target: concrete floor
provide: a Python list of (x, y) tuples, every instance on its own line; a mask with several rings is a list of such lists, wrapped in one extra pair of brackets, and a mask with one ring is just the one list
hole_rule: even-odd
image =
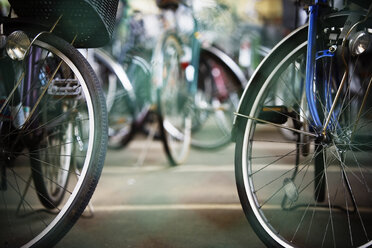
[(56, 247), (92, 247), (151, 247), (156, 248), (181, 247), (265, 247), (252, 230), (245, 218), (239, 202), (235, 184), (233, 163), (234, 159), (234, 144), (214, 152), (191, 151), (185, 164), (177, 167), (170, 167), (163, 152), (160, 141), (151, 141), (148, 153), (142, 165), (137, 164), (138, 159), (146, 143), (144, 139), (138, 137), (122, 150), (108, 151), (102, 176), (91, 202), (94, 209), (94, 216), (90, 218), (87, 210), (85, 215), (59, 243)]

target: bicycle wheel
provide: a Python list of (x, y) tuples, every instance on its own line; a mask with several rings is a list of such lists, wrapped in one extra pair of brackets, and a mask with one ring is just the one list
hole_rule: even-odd
[[(371, 245), (372, 227), (372, 197), (371, 193), (372, 179), (371, 159), (372, 155), (371, 136), (369, 131), (372, 127), (371, 116), (371, 101), (367, 99), (371, 82), (371, 65), (360, 66), (371, 55), (371, 51), (358, 56), (345, 55), (349, 66), (348, 84), (341, 92), (339, 101), (335, 105), (334, 117), (327, 128), (326, 135), (322, 135), (322, 128), (316, 127), (310, 115), (309, 104), (303, 104), (307, 39), (307, 27), (302, 27), (279, 44), (264, 61), (253, 76), (241, 102), (237, 123), (235, 163), (237, 186), (241, 203), (247, 218), (257, 234), (268, 247), (366, 247)], [(341, 80), (340, 74), (346, 70), (340, 60), (341, 52), (335, 52), (333, 57), (321, 57), (317, 60), (313, 95), (324, 126)], [(333, 43), (329, 38), (337, 36), (340, 25), (345, 22), (330, 19), (325, 21), (329, 29), (318, 29), (325, 32), (318, 35), (317, 45)], [(287, 139), (281, 134), (280, 129), (289, 130), (297, 139)], [(334, 18), (341, 19), (342, 15)]]
[(181, 163), (186, 159), (190, 145), (191, 130), (190, 101), (191, 99), (183, 70), (181, 69), (180, 58), (182, 52), (182, 48), (178, 39), (173, 35), (167, 35), (155, 52), (155, 84), (160, 85), (157, 95), (158, 108), (160, 131), (165, 151), (168, 159), (171, 165), (177, 165)]
[(223, 147), (231, 142), (231, 131), (234, 117), (233, 112), (237, 109), (242, 90), (242, 84), (227, 65), (205, 51), (202, 50), (199, 67), (198, 90), (195, 98), (193, 112), (193, 123), (191, 144), (193, 148), (204, 149), (217, 149)]
[[(136, 112), (135, 127), (136, 131), (140, 130), (147, 134), (150, 132), (148, 123), (151, 123), (151, 113), (152, 115), (151, 107), (154, 101), (152, 96), (151, 73), (150, 65), (148, 63), (143, 57), (135, 56), (128, 56), (125, 63), (126, 71), (131, 82), (133, 86), (136, 99)], [(157, 133), (156, 137), (160, 137)]]
[(68, 43), (51, 34), (42, 34), (34, 43), (28, 56), (21, 62), (13, 61), (6, 57), (1, 60), (0, 78), (2, 82), (0, 87), (1, 99), (0, 145), (1, 149), (0, 163), (1, 167), (0, 226), (0, 247), (51, 247), (66, 234), (83, 212), (93, 193), (101, 173), (105, 155), (107, 138), (107, 126), (105, 102), (99, 83), (92, 69), (79, 52)]
[(112, 149), (117, 149), (126, 145), (133, 137), (135, 130), (136, 106), (137, 108), (136, 97), (132, 84), (133, 74), (127, 75), (123, 68), (117, 63), (107, 54), (102, 50), (94, 50), (94, 59), (98, 66), (97, 70), (97, 74), (101, 83), (106, 99), (106, 104), (108, 115), (108, 126), (109, 130), (108, 141), (108, 147)]

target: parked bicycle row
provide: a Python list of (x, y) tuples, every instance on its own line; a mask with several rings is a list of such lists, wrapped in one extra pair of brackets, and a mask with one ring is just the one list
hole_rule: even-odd
[[(371, 245), (371, 148), (369, 131), (371, 127), (371, 104), (369, 93), (372, 81), (370, 63), (371, 53), (372, 3), (360, 0), (340, 1), (306, 1), (309, 23), (295, 30), (275, 47), (256, 69), (247, 84), (244, 74), (234, 60), (211, 42), (205, 42), (202, 30), (210, 24), (197, 17), (192, 2), (169, 0), (155, 2), (160, 11), (158, 17), (160, 33), (149, 47), (140, 47), (141, 35), (145, 32), (140, 13), (126, 15), (127, 6), (125, 1), (117, 16), (118, 0), (95, 1), (9, 0), (11, 7), (0, 21), (0, 149), (0, 247), (50, 247), (63, 237), (78, 219), (88, 204), (101, 174), (107, 147), (121, 149), (140, 131), (162, 140), (170, 165), (179, 165), (184, 161), (191, 146), (212, 151), (229, 143), (232, 137), (236, 144), (235, 162), (237, 187), (244, 212), (259, 237), (267, 246), (298, 247), (366, 247)], [(104, 47), (90, 51), (86, 59), (78, 48)], [(123, 40), (119, 32), (124, 24), (127, 31), (127, 39)], [(213, 9), (221, 14), (225, 8), (217, 5)], [(277, 146), (278, 153), (273, 154), (268, 145)]]

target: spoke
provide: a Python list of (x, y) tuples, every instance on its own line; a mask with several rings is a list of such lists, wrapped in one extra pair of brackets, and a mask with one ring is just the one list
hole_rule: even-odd
[(251, 174), (251, 176), (252, 176), (257, 173), (274, 164), (282, 159), (286, 157), (290, 154), (296, 151), (296, 149), (293, 150), (281, 156), (277, 159), (264, 166), (258, 170)]
[[(301, 225), (303, 222), (305, 217), (308, 212), (309, 209), (311, 205), (311, 203), (309, 203), (306, 207), (304, 212), (298, 225), (297, 226), (297, 227), (293, 235), (291, 240), (290, 240), (292, 243), (299, 230)], [(310, 223), (308, 230), (308, 234), (307, 237), (310, 235), (309, 234), (309, 233), (311, 229), (313, 219), (315, 210), (315, 207), (313, 210), (313, 213)], [(308, 238), (307, 238), (306, 237), (305, 245), (306, 243)]]
[[(69, 114), (77, 110), (74, 108), (69, 111), (71, 112), (64, 112), (61, 114), (36, 127), (33, 129), (27, 129), (27, 132), (24, 132), (24, 135), (27, 135), (32, 133), (42, 128), (46, 128), (50, 125), (48, 124), (55, 124), (50, 126), (55, 127), (57, 127), (62, 126), (66, 124), (71, 123), (76, 125), (83, 122), (84, 121), (88, 121), (89, 119), (90, 118), (86, 118), (72, 121), (71, 119), (65, 120), (66, 121), (59, 120), (57, 119), (67, 119), (63, 117), (66, 116), (68, 116)], [(58, 121), (58, 124), (57, 122)], [(56, 125), (57, 124), (59, 125)]]
[[(57, 72), (61, 66), (63, 62), (62, 60), (61, 60), (58, 65), (54, 72), (53, 73), (46, 86), (45, 87), (45, 88), (41, 93), (39, 97), (33, 107), (30, 113), (25, 122), (26, 124), (30, 119), (31, 117), (34, 113), (38, 105), (40, 104), (41, 100), (47, 91), (49, 87), (52, 82), (53, 79), (57, 73)], [(25, 126), (24, 124), (23, 126)]]
[[(367, 183), (363, 183), (363, 180), (358, 177), (358, 175), (356, 175), (354, 171), (347, 166), (344, 161), (340, 160), (339, 157), (338, 153), (332, 152), (332, 153), (337, 160), (338, 158), (338, 162), (339, 162), (347, 169), (349, 169), (349, 171), (361, 184), (365, 184), (367, 187)], [(363, 178), (363, 174), (361, 170), (361, 168), (359, 168), (359, 172), (360, 171)], [(365, 169), (369, 171), (370, 173), (370, 168), (365, 167)], [(358, 165), (359, 167), (359, 164), (357, 161)], [(364, 180), (365, 182), (367, 181), (365, 180)]]
[[(367, 127), (370, 128), (372, 123), (372, 120), (367, 120), (369, 121), (364, 121), (362, 126), (361, 124), (358, 129), (362, 129)], [(366, 113), (361, 116), (364, 117), (366, 116), (369, 111), (372, 110), (372, 107), (368, 109), (368, 112), (366, 112)], [(350, 126), (349, 126), (344, 129), (348, 128), (348, 130), (350, 130)], [(367, 116), (366, 118), (368, 118)], [(371, 142), (372, 144), (372, 141)]]
[(260, 209), (275, 196), (283, 189), (285, 185), (283, 185), (276, 191), (267, 199), (261, 204), (260, 203), (259, 209)]
[(371, 88), (372, 80), (372, 76), (370, 80), (371, 81), (369, 81), (367, 89), (364, 95), (362, 103), (358, 112), (356, 120), (354, 125), (352, 134), (354, 134), (355, 131), (360, 119), (362, 114), (362, 110), (364, 107), (366, 103), (367, 99), (368, 96)]
[[(285, 172), (267, 183), (256, 190), (254, 191), (256, 192), (260, 191), (260, 190), (276, 181), (281, 178), (285, 175), (291, 172), (296, 169), (295, 165), (293, 168)], [(310, 164), (313, 159), (314, 158), (310, 158), (306, 160), (298, 165), (303, 167), (297, 172), (297, 174), (301, 172), (306, 168), (308, 169)], [(251, 176), (255, 174), (260, 171), (255, 171), (255, 172), (251, 174)], [(300, 188), (301, 184), (300, 184), (298, 188)], [(259, 170), (263, 170), (262, 168)]]
[[(340, 118), (344, 112), (350, 110), (349, 106), (350, 106), (352, 102), (358, 100), (358, 98), (357, 98), (360, 93), (362, 93), (363, 87), (360, 87), (360, 89), (354, 95), (350, 100), (349, 98), (349, 102), (346, 104), (343, 103), (341, 107), (340, 106), (340, 111), (339, 115), (337, 119), (337, 121), (338, 123)], [(366, 115), (372, 108), (371, 106), (370, 108), (365, 111), (360, 117), (362, 117)], [(347, 126), (347, 128), (349, 128), (350, 130), (351, 123)], [(346, 126), (345, 128), (346, 129)]]
[[(32, 121), (29, 122), (27, 126), (31, 126), (34, 122), (38, 120), (37, 116), (40, 116), (43, 111), (47, 111), (47, 109), (51, 106), (48, 104), (44, 104), (38, 113), (33, 115)], [(31, 94), (32, 91), (39, 89), (41, 89), (41, 87), (45, 87), (44, 92), (41, 92), (45, 94), (45, 92), (48, 88), (48, 86), (42, 86), (42, 84), (37, 82), (38, 83), (34, 83), (32, 88), (31, 87), (23, 98), (24, 101), (28, 94)], [(50, 52), (48, 52), (48, 53), (44, 58), (44, 59), (39, 61), (35, 64), (37, 68), (38, 66), (36, 65), (40, 64), (44, 66), (46, 62), (46, 58), (47, 58)], [(59, 97), (58, 101), (54, 100), (53, 101), (54, 105), (56, 105), (66, 99), (67, 99), (67, 96)], [(57, 68), (53, 75), (54, 76), (49, 78), (44, 77), (45, 81), (49, 80), (49, 85), (51, 81), (52, 81), (58, 70), (58, 68)], [(32, 132), (41, 126), (42, 125), (36, 125), (39, 126), (34, 129), (29, 130), (29, 132), (24, 134), (32, 133), (30, 132)], [(72, 71), (69, 71), (70, 74), (65, 79), (66, 82), (72, 75)], [(62, 113), (67, 115), (69, 113), (73, 112), (73, 108), (70, 112)], [(48, 122), (52, 122), (53, 120), (57, 120), (58, 116), (53, 119)], [(74, 90), (80, 87), (81, 87), (79, 83)], [(12, 134), (17, 131), (17, 129), (12, 132), (8, 134)], [(60, 63), (64, 62), (61, 59)], [(23, 125), (24, 130), (26, 125)], [(58, 58), (54, 58), (58, 60), (60, 59)], [(44, 74), (48, 74), (46, 71)], [(42, 96), (40, 96), (39, 100), (40, 100)], [(76, 107), (80, 106), (81, 102), (80, 104)], [(42, 63), (40, 62), (43, 61)], [(26, 120), (25, 123), (27, 122)]]
[[(83, 102), (80, 101), (79, 105), (78, 103), (77, 105), (77, 101), (74, 101), (74, 106), (70, 106), (70, 108), (68, 111), (64, 112), (48, 121), (40, 125), (41, 124), (35, 124), (38, 126), (34, 129), (31, 129), (30, 133), (31, 132), (42, 126), (46, 126), (46, 124), (53, 123), (54, 121), (59, 119), (63, 117), (64, 116), (75, 115), (76, 112), (78, 112), (78, 107), (82, 106)], [(27, 126), (28, 127), (32, 126), (33, 123), (37, 121), (41, 119), (42, 119), (42, 117), (38, 118), (43, 113), (47, 113), (50, 107), (50, 105), (49, 104), (45, 104), (38, 112), (38, 113), (33, 115), (32, 121), (29, 122)], [(61, 97), (58, 101), (52, 101), (53, 105), (55, 106), (59, 104), (59, 103), (62, 104), (64, 103), (62, 101), (67, 99), (67, 96), (63, 96), (65, 97)], [(23, 129), (27, 128), (25, 124)], [(61, 121), (58, 122), (62, 123)], [(79, 87), (81, 86), (76, 86)]]
[[(308, 163), (306, 163), (307, 168), (306, 171), (303, 176), (301, 182), (298, 187), (300, 189), (302, 185), (303, 181), (304, 183), (305, 177), (306, 176), (310, 163), (310, 162), (314, 161), (315, 157), (319, 155), (322, 152), (318, 151), (320, 152), (314, 152), (312, 157), (309, 160), (308, 158)], [(309, 185), (315, 181), (315, 178), (312, 180), (300, 190), (299, 189), (299, 194), (303, 192)]]
[[(10, 209), (8, 207), (7, 200), (6, 202), (5, 195), (5, 190), (1, 190), (2, 197), (2, 201), (4, 204), (6, 215), (7, 223), (9, 227), (12, 227), (12, 224), (10, 218)], [(11, 237), (16, 237), (15, 232), (14, 234), (13, 228), (9, 228), (6, 230), (9, 230), (10, 235), (7, 236)], [(1, 179), (4, 180), (6, 179)], [(2, 208), (1, 210), (3, 210)]]
[[(310, 233), (314, 218), (315, 214), (315, 212), (317, 205), (317, 201), (315, 201), (315, 203), (314, 207), (312, 211), (312, 214), (309, 227), (308, 230), (305, 242), (306, 244), (310, 236)], [(310, 202), (309, 205), (310, 207)]]
[[(62, 127), (67, 124), (71, 123), (73, 124), (77, 124), (76, 120), (74, 121), (70, 120), (72, 119), (63, 120), (62, 122), (62, 119), (67, 119), (63, 117), (66, 116), (71, 115), (69, 114), (75, 110), (73, 109), (72, 108), (71, 112), (64, 112), (61, 114), (41, 124), (34, 128), (30, 128), (26, 130), (22, 133), (25, 137), (26, 136), (33, 133), (38, 130), (41, 130), (46, 129), (43, 131), (48, 131), (48, 127), (49, 129), (53, 127), (55, 128), (58, 127)], [(41, 114), (42, 113), (38, 114), (41, 115)]]
[[(26, 212), (26, 207), (28, 207), (32, 212), (36, 212), (36, 211), (32, 205), (27, 201), (23, 198), (22, 194), (18, 186), (17, 179), (18, 178), (23, 182), (27, 184), (27, 180), (26, 180), (20, 176), (15, 172), (13, 168), (9, 168), (12, 172), (14, 179), (16, 182), (17, 186), (14, 186), (7, 178), (7, 182), (9, 186), (13, 189), (22, 201), (23, 211)], [(38, 217), (40, 220), (46, 227), (48, 225), (43, 219), (40, 215), (39, 217)], [(37, 192), (35, 188), (34, 188), (31, 183), (29, 187), (30, 187)]]
[[(37, 149), (32, 150), (29, 154), (37, 154), (37, 152), (46, 151), (44, 150), (52, 149), (58, 147), (59, 147), (70, 144), (75, 144), (75, 142), (73, 141), (71, 142), (67, 142), (61, 143), (57, 145), (55, 145), (44, 147)], [(57, 154), (53, 154), (53, 155), (64, 156), (73, 156), (71, 155)], [(75, 155), (72, 157), (85, 157), (85, 155), (77, 156), (79, 155)], [(23, 154), (22, 152), (18, 152), (13, 154), (20, 155), (18, 154)], [(84, 141), (88, 140), (88, 138), (86, 139), (82, 139), (82, 141)]]
[[(283, 79), (283, 82), (285, 86), (291, 94), (292, 96), (292, 98), (288, 99), (288, 95), (285, 101), (280, 95), (277, 94), (280, 93), (280, 92), (273, 94), (269, 97), (266, 98), (263, 104), (264, 106), (267, 105), (271, 105), (273, 101), (274, 102), (279, 99), (280, 100), (284, 103), (287, 102), (292, 102), (289, 100), (293, 99), (293, 100), (301, 110), (301, 108), (300, 104), (294, 95), (292, 91), (287, 85)], [(289, 118), (291, 118), (294, 116), (290, 116), (283, 113), (275, 110), (276, 109), (271, 109), (272, 111), (280, 114)], [(304, 119), (308, 119), (306, 118), (293, 109), (293, 113), (294, 112), (299, 116), (303, 117)], [(295, 120), (299, 122), (301, 121), (299, 120)], [(291, 104), (289, 105), (294, 105), (292, 104)], [(305, 112), (304, 110), (303, 112)]]
[[(366, 178), (365, 180), (364, 174), (362, 170), (361, 166), (357, 158), (356, 157), (354, 152), (352, 152), (353, 157), (355, 161), (357, 164), (359, 171), (360, 174), (362, 178), (360, 181), (361, 183), (365, 185), (367, 192), (372, 192), (368, 184)], [(359, 179), (358, 177), (355, 178)]]
[(337, 102), (339, 98), (344, 84), (345, 84), (347, 76), (347, 73), (346, 70), (343, 76), (342, 80), (337, 91), (335, 98), (333, 101), (331, 108), (327, 116), (323, 129), (323, 133), (325, 134), (332, 115), (336, 106)]
[[(327, 196), (329, 211), (329, 220), (331, 224), (331, 228), (334, 245), (334, 247), (336, 246), (335, 241), (336, 240), (335, 237), (334, 227), (333, 220), (332, 206), (331, 203), (329, 188), (329, 180), (327, 174), (328, 176), (327, 169), (326, 162), (323, 164), (324, 170), (325, 179), (327, 191)], [(323, 151), (323, 161), (327, 161), (326, 158), (326, 153), (327, 152)], [(327, 232), (326, 230), (324, 237), (324, 238)], [(328, 225), (327, 223), (327, 228), (325, 229), (328, 229)], [(322, 245), (323, 247), (323, 242)], [(324, 243), (324, 239), (323, 240)]]
[[(13, 177), (15, 180), (15, 187), (13, 186), (12, 185), (9, 181), (10, 180), (6, 180), (9, 182), (7, 184), (11, 186), (14, 190), (20, 197), (22, 206), (24, 211), (26, 211), (25, 208), (24, 202), (25, 202), (22, 193), (21, 195), (21, 191), (18, 180), (17, 179), (15, 172), (12, 168), (11, 170), (13, 175)], [(26, 182), (26, 185), (28, 185), (28, 180), (27, 182), (23, 180), (23, 177), (22, 179), (21, 177), (22, 181)]]
[(257, 118), (242, 114), (235, 112), (234, 111), (234, 115), (244, 117), (244, 118), (253, 120), (267, 124), (277, 127), (289, 130), (295, 132), (303, 134), (309, 136), (317, 138), (318, 136), (315, 134), (308, 132), (292, 128), (284, 126), (274, 123), (261, 119)]
[[(284, 83), (290, 93), (292, 94), (293, 98), (292, 98), (303, 113), (305, 114), (305, 110), (302, 107), (300, 102), (298, 102), (298, 101), (292, 92), (289, 88), (286, 83)], [(285, 114), (275, 110), (276, 109), (271, 109), (272, 111), (280, 114), (289, 118), (296, 120), (297, 122), (301, 122), (301, 120), (296, 119), (291, 116)], [(302, 115), (297, 111), (293, 108), (292, 111), (298, 115), (298, 116), (303, 118), (305, 120), (309, 120), (307, 116)], [(277, 94), (275, 94), (275, 97), (279, 99), (284, 102), (286, 102), (282, 97)], [(315, 129), (316, 129), (314, 125), (313, 126), (311, 121), (306, 122), (312, 127)]]
[[(291, 144), (295, 143), (293, 141), (277, 140), (271, 140), (259, 139), (255, 139), (251, 141), (254, 142), (260, 142), (267, 143), (284, 144)], [(313, 141), (308, 141), (310, 142), (298, 142), (295, 144), (304, 145), (309, 144)]]
[(341, 173), (342, 179), (341, 178), (343, 185), (344, 193), (344, 197), (346, 208), (347, 217), (349, 232), (350, 237), (351, 241), (351, 246), (354, 246), (353, 238), (352, 234), (352, 230), (350, 218), (348, 203), (347, 196), (346, 187), (345, 183), (346, 179), (344, 173)]
[[(350, 195), (351, 199), (356, 211), (361, 225), (363, 229), (364, 234), (367, 240), (369, 240), (365, 225), (360, 213), (360, 211), (352, 189), (351, 184), (349, 180), (348, 176), (346, 172), (346, 167), (345, 169), (344, 163), (339, 163), (341, 164), (342, 174), (343, 174), (345, 178), (346, 188), (350, 193)], [(337, 154), (340, 161), (343, 161), (342, 156), (339, 152)]]
[(5, 107), (8, 103), (21, 83), (24, 80), (22, 80), (24, 77), (25, 76), (25, 72), (23, 71), (20, 77), (15, 85), (13, 89), (10, 93), (9, 95), (4, 102), (0, 109), (0, 113), (2, 113)]
[[(52, 155), (54, 158), (59, 157), (65, 157), (80, 158), (84, 158), (87, 156), (83, 155), (78, 155), (64, 154), (56, 152), (51, 153), (49, 152), (48, 153), (48, 155)], [(39, 149), (37, 153), (36, 150), (34, 150), (28, 154), (33, 155), (38, 154), (38, 152), (43, 151), (49, 151), (49, 149), (53, 148), (51, 147), (47, 147), (45, 148)], [(68, 144), (74, 144), (71, 142), (69, 143), (65, 143)], [(17, 154), (22, 154), (20, 153), (14, 153)], [(54, 147), (58, 147), (59, 146), (54, 146)], [(60, 146), (62, 146), (61, 144)]]
[[(29, 155), (23, 154), (23, 156), (41, 163), (45, 165), (50, 166), (59, 170), (62, 171), (69, 172), (67, 173), (72, 174), (76, 175), (72, 170), (68, 170), (60, 167), (60, 166), (55, 165), (49, 162), (38, 159)], [(42, 172), (37, 170), (32, 166), (31, 165), (31, 169), (36, 172), (40, 175), (43, 176)], [(73, 193), (68, 190), (68, 189), (61, 185), (59, 185), (56, 183), (58, 186), (71, 194)], [(50, 181), (52, 181), (52, 179), (45, 177), (46, 178)], [(81, 176), (79, 175), (78, 175), (76, 176)]]
[(255, 189), (254, 193), (256, 193), (260, 191), (262, 189), (278, 180), (287, 174), (294, 170), (295, 170), (296, 167), (293, 167), (293, 168), (283, 173), (276, 178), (275, 178), (272, 180), (268, 182), (259, 188), (257, 189)]

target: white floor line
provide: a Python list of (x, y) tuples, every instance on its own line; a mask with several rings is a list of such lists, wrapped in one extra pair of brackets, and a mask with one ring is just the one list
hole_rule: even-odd
[(124, 167), (117, 166), (113, 166), (105, 165), (104, 169), (103, 170), (103, 174), (129, 173), (137, 172), (141, 172), (158, 171), (165, 170), (168, 172), (174, 173), (195, 172), (233, 172), (234, 170), (234, 165), (230, 164), (232, 165), (219, 165), (215, 166), (211, 165), (187, 165), (183, 166), (183, 165), (176, 167), (170, 167), (166, 165), (164, 166), (159, 165), (153, 166), (146, 166), (136, 167), (122, 166)]
[[(140, 166), (142, 167), (134, 166), (115, 166), (105, 165), (103, 170), (103, 174), (110, 174), (131, 173), (135, 172), (137, 173), (153, 171), (164, 171), (172, 173), (177, 173), (210, 172), (234, 172), (235, 169), (233, 164), (227, 164), (225, 165), (182, 165), (175, 167), (171, 167), (167, 165), (158, 165)], [(264, 172), (286, 171), (294, 169), (294, 165), (278, 164), (265, 168)], [(369, 172), (369, 169), (361, 169), (357, 167), (348, 168), (348, 172), (358, 172), (362, 171)], [(328, 172), (339, 173), (341, 168), (337, 166), (332, 166), (328, 168)], [(314, 170), (314, 166), (310, 166), (306, 171), (313, 172)], [(260, 168), (266, 165), (255, 164), (255, 168)]]
[[(92, 202), (94, 208), (94, 212), (114, 212), (137, 211), (161, 211), (194, 210), (234, 210), (243, 211), (240, 203), (232, 203), (228, 204), (224, 203), (211, 203), (177, 204), (150, 204), (116, 205), (97, 205)], [(310, 207), (306, 210), (311, 211), (314, 209), (318, 212), (329, 212), (329, 209), (326, 207)], [(263, 210), (282, 210), (280, 205), (265, 205)], [(372, 213), (372, 208), (362, 206), (358, 208), (360, 213)], [(10, 205), (7, 209), (15, 209), (18, 207), (15, 205)], [(39, 206), (32, 206), (36, 209), (44, 209), (41, 205)], [(294, 211), (304, 210), (307, 207), (305, 206)], [(335, 213), (341, 210), (334, 209)], [(2, 207), (0, 210), (4, 210)]]
[(206, 203), (207, 204), (153, 204), (145, 205), (147, 204), (139, 205), (117, 205), (101, 206), (95, 205), (94, 208), (95, 212), (110, 212), (133, 211), (157, 211), (180, 210), (242, 210), (241, 205), (237, 203), (235, 204), (210, 204)]
[[(236, 210), (243, 211), (241, 206), (239, 203), (223, 204), (225, 203), (218, 204), (220, 203), (207, 203), (203, 204), (148, 204), (130, 205), (106, 205), (104, 206), (94, 205), (94, 212), (112, 212), (135, 211), (161, 211), (184, 210)], [(281, 205), (268, 205), (263, 208), (265, 210), (281, 210)], [(372, 213), (372, 209), (367, 207), (360, 207), (359, 210), (362, 213)], [(325, 207), (323, 208), (318, 208), (310, 207), (308, 210), (316, 209), (316, 211), (323, 212), (329, 212), (329, 209)], [(305, 206), (304, 208), (299, 208), (298, 210), (305, 210)], [(335, 209), (334, 212), (339, 212), (340, 210)]]

